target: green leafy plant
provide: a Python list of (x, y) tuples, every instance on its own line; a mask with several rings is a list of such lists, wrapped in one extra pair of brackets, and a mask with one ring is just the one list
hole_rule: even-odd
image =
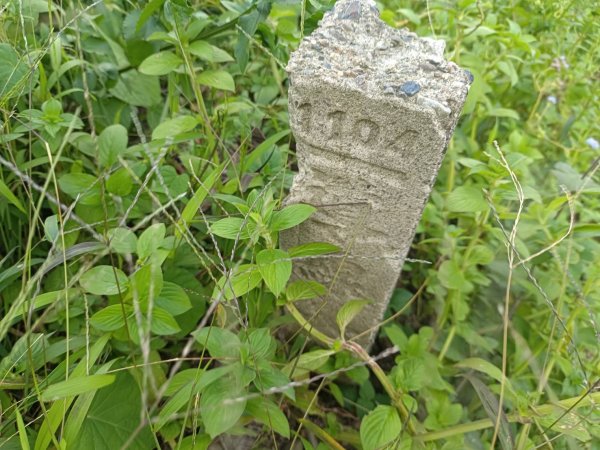
[(372, 348), (367, 352), (347, 328), (368, 306), (371, 299), (350, 299), (337, 313), (338, 334), (328, 336), (300, 313), (296, 302), (327, 298), (329, 286), (293, 272), (296, 263), (326, 255), (344, 265), (345, 250), (323, 241), (281, 249), (278, 234), (308, 220), (318, 206), (284, 203), (295, 170), (294, 139), (288, 126), (286, 60), (302, 39), (313, 31), (333, 1), (287, 1), (203, 2), (184, 0), (74, 2), (7, 0), (0, 7), (0, 411), (0, 449), (128, 449), (282, 448), (307, 449), (594, 448), (599, 438), (599, 223), (597, 62), (599, 58), (598, 2), (460, 0), (456, 2), (388, 0), (376, 3), (384, 22), (447, 42), (447, 56), (474, 75), (470, 93), (398, 284)]

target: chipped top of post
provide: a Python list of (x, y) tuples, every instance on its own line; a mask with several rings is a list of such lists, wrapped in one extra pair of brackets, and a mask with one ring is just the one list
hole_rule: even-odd
[(471, 72), (460, 69), (454, 62), (447, 62), (443, 56), (445, 41), (420, 37), (405, 29), (394, 29), (383, 22), (379, 17), (379, 12), (373, 0), (339, 0), (333, 9), (326, 14), (312, 35), (304, 39), (297, 50), (292, 55), (287, 68), (292, 84), (318, 79), (353, 90), (362, 91), (373, 97), (383, 96), (418, 105), (427, 110), (432, 110), (439, 118), (446, 119), (459, 114), (472, 80)]

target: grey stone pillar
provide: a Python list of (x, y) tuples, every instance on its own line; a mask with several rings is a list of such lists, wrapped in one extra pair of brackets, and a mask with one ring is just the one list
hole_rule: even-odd
[(369, 330), (358, 342), (368, 346), (372, 342), (402, 268), (406, 256), (467, 94), (473, 76), (443, 58), (444, 41), (420, 37), (409, 31), (393, 29), (380, 20), (375, 3), (370, 0), (341, 0), (324, 17), (318, 29), (305, 39), (292, 55), (287, 68), (290, 77), (289, 106), (291, 127), (296, 140), (299, 170), (286, 203), (308, 203), (319, 209), (309, 220), (296, 228), (282, 233), (281, 242), (283, 248), (316, 241), (328, 242), (343, 248), (343, 254), (295, 261), (294, 278), (320, 281), (331, 290), (325, 298), (298, 302), (297, 306), (316, 328), (333, 337), (337, 336), (336, 313), (345, 302), (359, 298), (373, 301), (346, 329), (348, 338)]

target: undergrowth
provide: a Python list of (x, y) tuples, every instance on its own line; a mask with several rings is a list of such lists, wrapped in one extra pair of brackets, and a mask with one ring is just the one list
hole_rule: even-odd
[(308, 35), (331, 4), (317, 0), (248, 2), (180, 0), (4, 0), (0, 7), (0, 385), (0, 449), (178, 449), (233, 448), (355, 449), (412, 448), (593, 449), (600, 443), (600, 333), (599, 116), (600, 4), (589, 0), (416, 2), (388, 0), (377, 4), (386, 23), (447, 41), (447, 56), (474, 74), (474, 83), (376, 342), (369, 353), (342, 332), (365, 303), (352, 301), (338, 313), (340, 335), (330, 337), (311, 327), (294, 304), (325, 295), (328, 288), (312, 280), (289, 281), (294, 260), (343, 250), (322, 242), (282, 251), (278, 246), (278, 232), (299, 225), (315, 211), (312, 205), (281, 206), (295, 169), (294, 140), (288, 126), (286, 61), (303, 36)]

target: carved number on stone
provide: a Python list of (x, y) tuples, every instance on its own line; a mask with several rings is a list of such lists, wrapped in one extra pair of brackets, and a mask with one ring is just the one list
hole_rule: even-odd
[(356, 128), (357, 137), (359, 141), (365, 144), (376, 140), (379, 134), (379, 126), (374, 122), (370, 120), (366, 119), (362, 119), (356, 122), (355, 130)]
[(346, 112), (342, 111), (335, 111), (328, 114), (328, 135), (330, 139), (338, 139), (342, 137), (343, 133), (344, 124), (346, 116)]
[(404, 156), (409, 156), (410, 152), (410, 144), (415, 141), (419, 134), (416, 130), (405, 130), (399, 134), (394, 143), (394, 147)]
[(300, 129), (310, 133), (312, 122), (312, 105), (309, 103), (305, 103), (298, 106), (297, 111), (297, 122)]

